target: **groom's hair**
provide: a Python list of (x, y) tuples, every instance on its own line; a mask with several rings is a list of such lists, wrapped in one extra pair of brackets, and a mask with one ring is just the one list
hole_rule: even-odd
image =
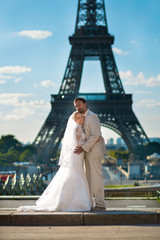
[(84, 102), (82, 103), (87, 103), (85, 98), (79, 97), (77, 97), (74, 101), (75, 104), (78, 100)]

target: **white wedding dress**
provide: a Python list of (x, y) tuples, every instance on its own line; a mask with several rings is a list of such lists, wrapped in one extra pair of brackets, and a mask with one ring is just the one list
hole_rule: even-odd
[(82, 125), (74, 124), (72, 131), (74, 138), (75, 136), (75, 141), (71, 148), (67, 148), (68, 153), (65, 154), (65, 150), (62, 155), (63, 155), (62, 162), (60, 159), (60, 167), (58, 171), (46, 189), (37, 201), (35, 206), (22, 206), (17, 209), (17, 211), (30, 211), (28, 210), (37, 211), (89, 211), (91, 208), (91, 199), (87, 180), (85, 175), (83, 166), (84, 162), (84, 151), (79, 155), (73, 153), (73, 149), (74, 149), (76, 145), (80, 145), (84, 143), (85, 139), (85, 135), (82, 129)]

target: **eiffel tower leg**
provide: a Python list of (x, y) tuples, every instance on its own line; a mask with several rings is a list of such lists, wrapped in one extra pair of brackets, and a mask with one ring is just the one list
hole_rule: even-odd
[[(60, 142), (63, 136), (63, 133), (65, 129), (65, 124), (67, 123), (63, 121), (63, 122), (58, 123), (57, 121), (53, 120), (51, 114), (48, 117), (47, 121), (44, 124), (36, 138), (34, 142), (34, 143), (38, 150), (37, 157), (38, 160), (42, 160), (45, 162), (49, 162), (50, 159), (55, 157), (56, 156), (56, 152), (58, 149), (58, 145)], [(51, 121), (52, 119), (52, 123)]]
[(81, 45), (80, 47), (77, 43), (76, 45), (72, 47), (65, 72), (61, 86), (59, 91), (59, 95), (71, 95), (72, 97), (77, 95), (76, 94), (79, 92), (79, 89), (81, 77), (83, 65), (84, 57), (83, 51), (81, 49)]
[(114, 96), (114, 99), (110, 99), (105, 101), (88, 101), (88, 105), (90, 109), (97, 113), (100, 119), (101, 125), (108, 128), (112, 130), (122, 137), (126, 143), (128, 147), (129, 150), (132, 151), (136, 145), (142, 145), (149, 142), (149, 140), (142, 127), (135, 115), (132, 109), (132, 102), (131, 95), (127, 94), (123, 95), (119, 95)]
[(104, 82), (107, 95), (108, 94), (124, 94), (124, 90), (120, 79), (119, 75), (114, 58), (111, 48), (112, 47), (107, 44), (103, 46), (105, 48), (104, 51), (102, 47), (101, 46), (100, 59), (101, 65)]
[(142, 127), (135, 115), (132, 109), (131, 109), (126, 112), (125, 112), (124, 116), (120, 118), (121, 124), (122, 124), (124, 129), (123, 134), (123, 138), (128, 146), (131, 152), (132, 151), (136, 145), (143, 145), (149, 142), (149, 140)]
[(70, 116), (74, 109), (73, 105), (73, 101), (70, 101), (66, 103), (62, 103), (62, 101), (53, 101), (53, 95), (52, 97), (52, 109), (50, 113), (42, 127), (34, 142), (34, 144), (37, 148), (38, 152), (37, 153), (37, 159), (40, 159), (46, 162), (49, 162), (51, 158), (52, 158), (56, 157), (57, 151), (63, 137), (63, 136), (69, 116)]

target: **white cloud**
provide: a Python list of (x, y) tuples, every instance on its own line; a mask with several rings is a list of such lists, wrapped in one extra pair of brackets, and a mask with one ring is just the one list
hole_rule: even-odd
[(36, 108), (47, 108), (51, 105), (48, 103), (44, 102), (44, 100), (38, 100), (32, 101), (34, 100), (27, 101), (23, 99), (31, 96), (34, 94), (29, 93), (25, 94), (27, 93), (3, 93), (1, 94), (0, 95), (0, 104), (5, 105), (17, 107), (18, 106), (25, 107), (23, 106), (28, 106)]
[(43, 87), (53, 87), (57, 84), (56, 83), (50, 80), (45, 80), (41, 82), (40, 81), (40, 85)]
[[(20, 74), (28, 72), (31, 72), (31, 68), (28, 68), (24, 66), (3, 66), (5, 67), (0, 67), (0, 74)], [(10, 78), (10, 76), (7, 76), (7, 78)]]
[(160, 50), (160, 42), (158, 38), (157, 37), (154, 41), (154, 43), (158, 50)]
[(1, 75), (0, 74), (0, 79), (11, 79), (11, 76)]
[(51, 36), (52, 36), (52, 32), (47, 31), (35, 30), (26, 30), (19, 32), (13, 34), (16, 35), (17, 35), (21, 37), (28, 37), (34, 39), (40, 39), (38, 40), (43, 39), (45, 39)]
[(4, 80), (0, 80), (0, 84), (5, 84), (7, 82)]
[(133, 45), (139, 45), (139, 44), (136, 40), (132, 40), (129, 42)]
[(11, 79), (16, 83), (17, 83), (22, 80), (22, 77), (18, 77), (15, 75), (24, 74), (28, 72), (31, 72), (31, 68), (28, 68), (24, 66), (2, 66), (4, 67), (0, 67), (0, 84), (2, 84), (6, 83), (6, 80), (10, 80)]
[(14, 120), (25, 119), (29, 116), (33, 115), (38, 116), (40, 115), (39, 110), (40, 109), (50, 109), (50, 103), (43, 100), (31, 100), (27, 101), (26, 98), (32, 96), (32, 94), (31, 93), (25, 94), (27, 93), (2, 93), (4, 94), (0, 94), (0, 104), (4, 106), (9, 106), (14, 108), (9, 112), (9, 113), (4, 110), (4, 112), (1, 112), (0, 117), (1, 119), (8, 120)]
[(21, 98), (25, 98), (30, 96), (33, 94), (27, 93), (29, 94), (21, 93), (3, 93), (1, 94), (0, 95), (0, 104), (3, 105), (17, 106), (21, 105), (23, 101), (22, 102)]
[(113, 52), (119, 55), (128, 55), (130, 53), (128, 52), (123, 52), (122, 50), (115, 47), (113, 47)]
[(160, 74), (156, 77), (150, 77), (148, 80), (148, 86), (160, 86)]
[(138, 106), (144, 106), (148, 108), (160, 107), (160, 101), (156, 101), (155, 99), (143, 99), (137, 103), (135, 104)]
[(132, 94), (151, 94), (153, 92), (149, 91), (140, 90), (136, 90), (132, 92), (134, 93)]
[(34, 111), (31, 109), (27, 107), (22, 107), (24, 108), (16, 108), (14, 109), (9, 113), (3, 115), (3, 119), (6, 120), (16, 120), (25, 119), (29, 116), (34, 115)]
[(17, 83), (22, 80), (22, 77), (18, 77), (20, 78), (17, 78), (13, 81), (16, 83)]
[(33, 108), (38, 108), (36, 109), (40, 108), (41, 109), (43, 108), (46, 109), (44, 108), (49, 109), (50, 107), (50, 103), (48, 102), (43, 101), (45, 100), (38, 100), (34, 101), (30, 101), (22, 104), (29, 106)]
[(145, 85), (149, 87), (160, 86), (160, 73), (157, 77), (153, 77), (145, 78), (145, 77), (141, 71), (137, 76), (134, 76), (133, 73), (129, 70), (125, 72), (121, 71), (118, 73), (120, 73), (120, 77), (123, 79), (125, 84), (128, 85), (132, 85), (136, 86), (137, 85)]

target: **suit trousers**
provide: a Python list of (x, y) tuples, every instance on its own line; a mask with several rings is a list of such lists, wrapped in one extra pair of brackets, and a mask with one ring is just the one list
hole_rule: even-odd
[[(104, 196), (104, 183), (102, 173), (102, 169), (101, 158), (99, 157), (97, 158), (86, 156), (85, 161), (85, 167), (86, 175), (88, 182), (91, 195), (92, 205), (92, 207), (105, 207)], [(94, 197), (94, 201), (93, 199)]]

